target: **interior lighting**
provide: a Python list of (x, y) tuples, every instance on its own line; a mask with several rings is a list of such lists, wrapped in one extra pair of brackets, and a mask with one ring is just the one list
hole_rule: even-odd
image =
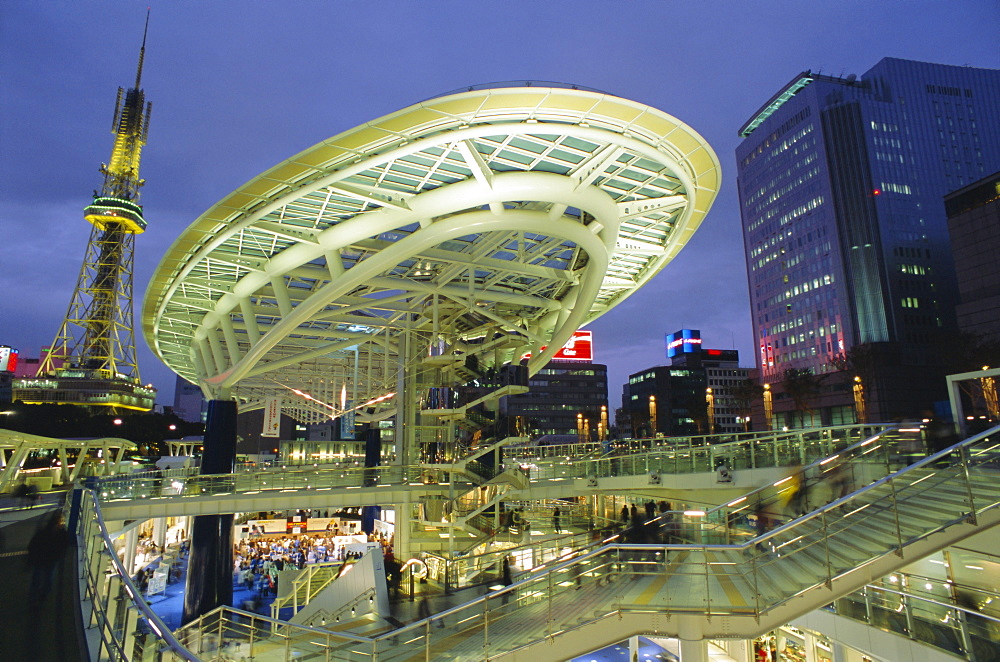
[(684, 511), (684, 516), (695, 517), (702, 517), (706, 515), (706, 511), (694, 510)]

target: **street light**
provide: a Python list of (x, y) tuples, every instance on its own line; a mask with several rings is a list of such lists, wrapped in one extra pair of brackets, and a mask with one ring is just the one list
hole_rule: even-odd
[(764, 391), (763, 396), (765, 421), (767, 430), (773, 429), (772, 424), (773, 413), (772, 394), (770, 389), (770, 385), (765, 383), (763, 386)]
[(655, 437), (658, 430), (656, 403), (656, 395), (649, 395), (649, 412), (651, 424), (651, 436)]
[(714, 397), (712, 388), (706, 388), (706, 401), (707, 405), (706, 412), (708, 428), (708, 431), (711, 436), (715, 431), (715, 408)]

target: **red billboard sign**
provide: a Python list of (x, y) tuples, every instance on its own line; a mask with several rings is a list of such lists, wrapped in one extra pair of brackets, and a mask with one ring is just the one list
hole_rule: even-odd
[[(552, 356), (554, 360), (593, 362), (593, 348), (592, 331), (586, 330), (577, 330), (566, 344)], [(532, 353), (527, 353), (522, 356), (522, 360), (529, 359)], [(540, 348), (544, 351), (546, 346)]]

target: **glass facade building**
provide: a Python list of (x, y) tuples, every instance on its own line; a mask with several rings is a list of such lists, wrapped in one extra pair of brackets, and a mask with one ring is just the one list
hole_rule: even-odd
[[(599, 425), (607, 426), (607, 365), (585, 362), (552, 361), (529, 378), (529, 393), (508, 396), (503, 399), (503, 413), (509, 417), (521, 417), (522, 423), (519, 430), (537, 437), (565, 437), (564, 441), (577, 440), (581, 435), (579, 428), (582, 421), (586, 421), (586, 435), (590, 441), (597, 441), (601, 433)], [(602, 407), (606, 419), (602, 421)]]
[[(755, 340), (760, 350), (757, 359), (762, 382), (778, 383), (787, 368), (806, 369), (819, 376), (838, 371), (830, 361), (856, 345), (870, 346), (877, 368), (869, 382), (869, 418), (876, 420), (918, 413), (943, 396), (942, 368), (935, 359), (955, 327), (956, 279), (942, 196), (1000, 169), (1000, 71), (885, 58), (861, 76), (833, 77), (803, 71), (781, 90), (739, 130), (744, 139), (737, 150), (738, 181)], [(851, 386), (839, 377), (823, 379), (822, 416), (829, 423), (841, 422), (851, 408)]]

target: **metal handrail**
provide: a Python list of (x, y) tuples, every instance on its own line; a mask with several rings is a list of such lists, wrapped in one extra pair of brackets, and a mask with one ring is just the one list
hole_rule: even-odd
[[(122, 588), (114, 599), (125, 598), (142, 617), (156, 636), (176, 659), (199, 662), (199, 658), (179, 642), (160, 618), (142, 597), (116, 553), (101, 512), (95, 490), (81, 488), (81, 510), (85, 502), (93, 511), (93, 518), (84, 520), (78, 536), (80, 547), (88, 555), (86, 569), (87, 591), (91, 599), (90, 605), (96, 612), (99, 608), (102, 588), (99, 583), (102, 579), (110, 590), (110, 575), (120, 581)], [(96, 618), (101, 625), (102, 642), (117, 649), (116, 659), (129, 659), (125, 652), (126, 636), (134, 634), (127, 628), (116, 629), (112, 620), (105, 617)], [(86, 529), (88, 524), (96, 524), (99, 532), (96, 536)], [(102, 559), (110, 570), (100, 570)], [(104, 549), (91, 549), (92, 543)], [(121, 605), (117, 611), (121, 614)]]

